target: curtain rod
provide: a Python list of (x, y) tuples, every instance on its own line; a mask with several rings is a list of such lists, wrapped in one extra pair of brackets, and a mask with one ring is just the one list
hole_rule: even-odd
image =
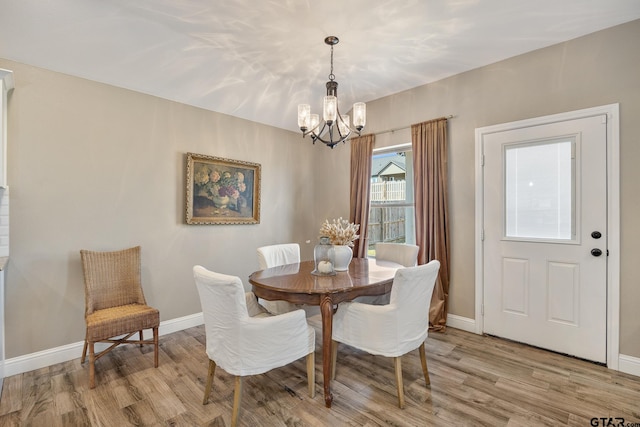
[[(411, 128), (411, 125), (403, 127), (402, 127), (376, 132), (372, 134), (377, 135), (378, 135), (386, 133), (392, 133), (397, 131)], [(442, 119), (450, 119), (454, 117), (453, 115), (447, 115), (449, 116), (444, 116), (439, 118), (428, 120), (430, 123), (430, 121), (434, 121)]]

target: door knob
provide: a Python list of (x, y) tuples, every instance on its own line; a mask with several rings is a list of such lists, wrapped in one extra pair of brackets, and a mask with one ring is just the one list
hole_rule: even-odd
[(594, 231), (591, 233), (591, 237), (595, 239), (597, 239), (601, 238), (602, 235), (601, 234), (599, 231)]
[(600, 249), (596, 248), (595, 248), (591, 250), (591, 254), (596, 257), (598, 257), (602, 255), (602, 251)]

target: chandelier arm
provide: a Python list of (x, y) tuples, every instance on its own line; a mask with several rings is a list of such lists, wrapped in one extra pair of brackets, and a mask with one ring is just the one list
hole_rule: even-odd
[[(347, 125), (342, 118), (342, 115), (341, 115), (338, 107), (336, 107), (337, 115), (335, 124), (337, 125), (337, 121), (339, 120), (348, 130), (347, 135), (343, 138), (347, 139), (351, 133), (355, 131), (360, 137), (360, 132), (355, 128), (350, 125), (351, 124)], [(342, 135), (341, 131), (340, 133), (340, 128), (338, 125), (338, 132), (341, 137)]]
[[(315, 145), (315, 141), (318, 140), (331, 147), (341, 142), (345, 142), (350, 136), (352, 132), (356, 132), (360, 137), (361, 132), (354, 128), (350, 126), (346, 126), (349, 130), (345, 136), (340, 132), (340, 128), (341, 127), (337, 126), (338, 137), (340, 138), (334, 141), (332, 135), (333, 134), (332, 129), (334, 125), (338, 125), (335, 123), (329, 128), (330, 134), (330, 139), (325, 139), (320, 136), (325, 132), (325, 131), (328, 126), (324, 121), (322, 128), (318, 132), (319, 125), (309, 130), (303, 132), (303, 137), (306, 137), (307, 135), (311, 135), (312, 141)], [(342, 119), (341, 114), (338, 114), (336, 120), (340, 120), (344, 124), (346, 125)]]
[(311, 129), (304, 131), (303, 132), (303, 138), (311, 134), (311, 137), (315, 139), (314, 133), (315, 135), (319, 134), (323, 131), (326, 126), (326, 124), (325, 122), (320, 130), (321, 131), (317, 131), (320, 126), (318, 125), (315, 127)]
[(345, 142), (348, 137), (349, 137), (350, 133), (350, 131), (346, 136), (342, 136), (338, 139), (333, 141), (333, 133), (331, 128), (329, 128), (329, 139), (326, 139), (319, 135), (315, 136), (314, 139), (314, 143), (316, 139), (320, 141), (331, 148), (341, 142)]
[[(338, 134), (341, 138), (337, 141), (340, 142), (345, 142), (347, 138), (348, 139), (350, 135), (353, 130), (350, 126), (345, 123), (339, 110), (338, 106), (336, 106), (337, 115), (336, 119), (336, 123), (335, 123)], [(345, 134), (344, 136), (340, 130), (340, 126), (338, 123), (339, 120), (342, 124), (347, 130), (346, 136)]]
[[(315, 132), (315, 136), (312, 135), (313, 141), (318, 140), (322, 142), (332, 148), (339, 143), (342, 142), (346, 143), (346, 140), (350, 137), (352, 132), (356, 132), (360, 137), (361, 133), (358, 130), (346, 125), (346, 123), (342, 119), (341, 114), (337, 114), (336, 120), (332, 126), (328, 126), (325, 122), (319, 132)], [(339, 120), (347, 127), (348, 131), (344, 136), (340, 130), (340, 126), (336, 125), (338, 120)], [(338, 138), (334, 140), (333, 127), (336, 127)], [(325, 133), (325, 128), (328, 128), (328, 139), (322, 137), (323, 133)], [(311, 131), (307, 131), (304, 135), (313, 132)]]
[(329, 147), (333, 148), (333, 147), (341, 142), (345, 142), (347, 138), (343, 138), (335, 141), (325, 140), (319, 137), (316, 139), (322, 142)]

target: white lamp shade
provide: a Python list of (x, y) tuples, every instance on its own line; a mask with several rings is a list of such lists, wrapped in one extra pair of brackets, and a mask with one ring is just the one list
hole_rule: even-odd
[(347, 115), (342, 115), (340, 116), (341, 120), (338, 120), (338, 126), (339, 132), (341, 136), (346, 136), (349, 132), (350, 117)]
[(310, 125), (309, 130), (310, 130), (312, 134), (316, 135), (318, 131), (319, 123), (320, 123), (319, 116), (318, 114), (311, 114), (310, 117)]
[(335, 96), (329, 95), (324, 97), (323, 113), (323, 117), (325, 121), (331, 123), (336, 120), (337, 114), (337, 97)]
[(298, 126), (302, 129), (308, 129), (309, 127), (310, 121), (309, 123), (310, 117), (310, 105), (308, 104), (299, 104), (298, 107)]
[(356, 129), (360, 130), (365, 127), (366, 121), (366, 104), (361, 102), (353, 104), (353, 124)]

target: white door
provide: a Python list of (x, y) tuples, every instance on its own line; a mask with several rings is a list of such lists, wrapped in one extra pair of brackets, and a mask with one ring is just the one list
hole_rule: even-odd
[(607, 115), (596, 116), (507, 130), (485, 135), (482, 143), (484, 192), (483, 290), (484, 332), (498, 336), (598, 362), (606, 362), (607, 300), (607, 181), (606, 162)]

